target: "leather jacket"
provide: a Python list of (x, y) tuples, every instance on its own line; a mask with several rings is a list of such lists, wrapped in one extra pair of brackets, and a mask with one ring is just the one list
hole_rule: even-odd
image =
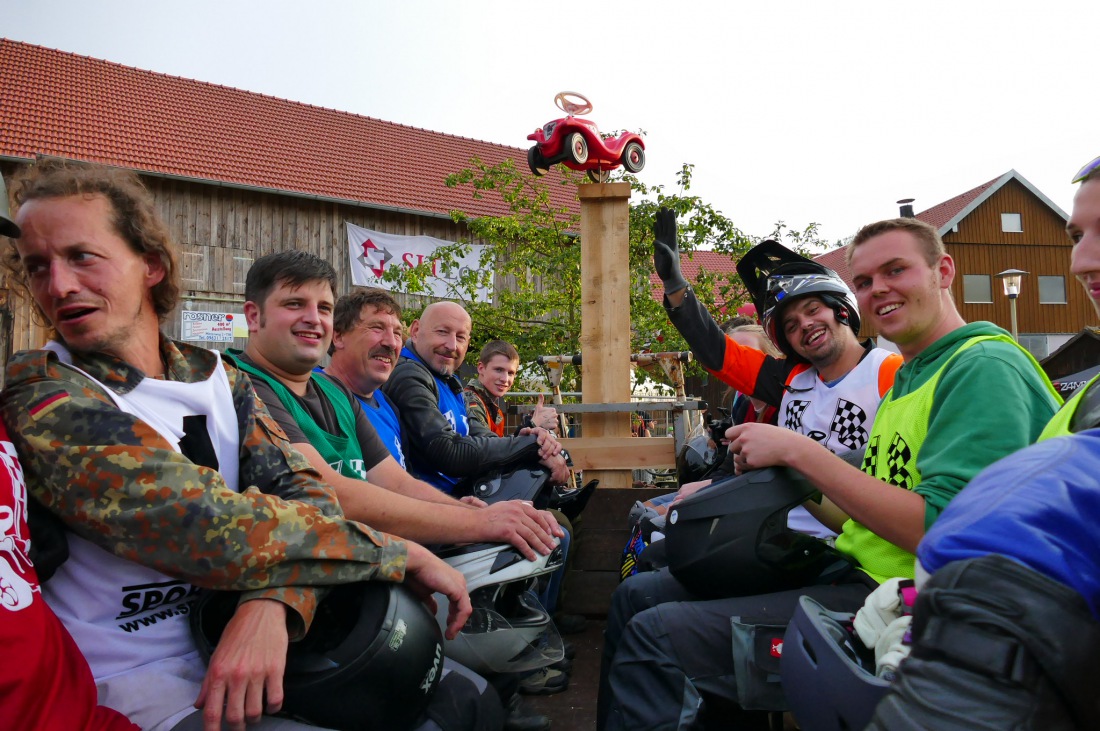
[(469, 437), (457, 434), (440, 411), (435, 376), (439, 377), (461, 398), (462, 384), (457, 376), (444, 377), (431, 371), (423, 362), (402, 356), (382, 390), (399, 414), (403, 442), (410, 472), (417, 476), (438, 471), (456, 478), (477, 477), (495, 469), (508, 470), (523, 466), (535, 466), (539, 461), (537, 438), (533, 435), (525, 436), (498, 437), (477, 421), (469, 421)]

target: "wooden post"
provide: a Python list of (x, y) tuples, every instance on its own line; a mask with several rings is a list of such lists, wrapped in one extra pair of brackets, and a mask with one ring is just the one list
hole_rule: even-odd
[[(580, 341), (583, 356), (582, 403), (622, 403), (630, 400), (630, 276), (628, 260), (630, 186), (626, 183), (580, 185), (579, 192), (581, 207), (581, 227), (582, 327)], [(583, 437), (627, 437), (631, 435), (629, 413), (584, 414)], [(632, 480), (630, 470), (592, 470), (585, 473), (585, 479), (599, 478), (601, 487), (631, 488)]]

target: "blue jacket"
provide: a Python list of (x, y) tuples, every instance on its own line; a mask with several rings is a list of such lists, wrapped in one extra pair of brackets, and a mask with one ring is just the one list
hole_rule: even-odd
[(1094, 617), (1100, 620), (1100, 429), (1093, 429), (1044, 441), (999, 460), (984, 470), (949, 504), (918, 546), (917, 557), (922, 568), (930, 574), (954, 561), (999, 553), (1078, 591), (1087, 602)]

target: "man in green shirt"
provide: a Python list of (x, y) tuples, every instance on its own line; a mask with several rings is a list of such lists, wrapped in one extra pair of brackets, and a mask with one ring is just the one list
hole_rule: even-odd
[[(1100, 549), (1095, 537), (1099, 503), (1100, 433), (1097, 429), (1097, 378), (1072, 397), (1045, 429), (1040, 442), (990, 466), (948, 507), (918, 549), (917, 599), (912, 622), (912, 648), (868, 728), (1006, 729), (1033, 730), (1096, 728), (1100, 722), (1100, 705), (1091, 680), (1100, 646)], [(1083, 167), (1072, 180), (1080, 184), (1066, 228), (1073, 243), (1071, 270), (1100, 314), (1100, 161), (1098, 157)]]
[[(791, 431), (755, 422), (734, 427), (727, 432), (737, 471), (776, 466), (790, 467), (807, 476), (835, 507), (822, 521), (841, 532), (835, 546), (862, 566), (839, 582), (761, 596), (699, 601), (665, 571), (634, 576), (617, 591), (608, 621), (599, 715), (600, 729), (690, 727), (699, 721), (708, 695), (737, 703), (748, 682), (737, 677), (738, 659), (731, 654), (731, 617), (752, 617), (752, 624), (787, 624), (801, 595), (809, 595), (834, 610), (855, 612), (878, 582), (895, 575), (913, 577), (915, 547), (944, 507), (983, 467), (1035, 441), (1060, 401), (1036, 362), (1003, 331), (990, 323), (964, 323), (949, 292), (956, 269), (935, 229), (915, 219), (893, 219), (868, 225), (859, 231), (847, 251), (861, 315), (884, 337), (896, 344), (905, 361), (877, 413), (861, 470), (852, 467), (813, 440)], [(1016, 416), (1011, 421), (999, 418), (1001, 404), (1012, 402)]]

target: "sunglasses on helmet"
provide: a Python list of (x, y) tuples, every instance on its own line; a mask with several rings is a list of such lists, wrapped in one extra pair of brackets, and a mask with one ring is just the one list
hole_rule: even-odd
[(1097, 157), (1088, 163), (1080, 169), (1071, 182), (1075, 184), (1082, 181), (1099, 168), (1100, 168), (1100, 157)]

